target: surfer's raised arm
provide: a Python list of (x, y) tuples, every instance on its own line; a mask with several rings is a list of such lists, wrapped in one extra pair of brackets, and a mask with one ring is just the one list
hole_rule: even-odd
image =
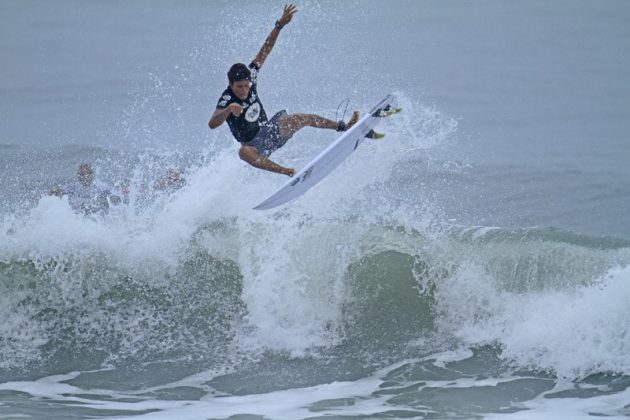
[(264, 43), (260, 50), (252, 62), (259, 68), (261, 67), (274, 46), (281, 29), (292, 20), (293, 15), (296, 13), (297, 9), (295, 5), (289, 4), (284, 7), (283, 13), (280, 19), (276, 21), (275, 26), (270, 33)]
[(359, 120), (359, 112), (354, 112), (348, 122), (331, 120), (315, 114), (299, 113), (289, 114), (283, 109), (268, 118), (257, 90), (257, 81), (258, 71), (265, 61), (273, 47), (281, 29), (290, 22), (297, 10), (295, 5), (289, 4), (284, 7), (283, 13), (253, 61), (248, 65), (241, 63), (232, 64), (228, 72), (228, 86), (222, 93), (208, 124), (209, 128), (214, 129), (226, 122), (233, 136), (240, 143), (239, 155), (242, 160), (257, 168), (290, 176), (294, 176), (295, 170), (280, 165), (270, 160), (269, 155), (284, 146), (295, 133), (307, 126), (342, 131), (349, 129)]

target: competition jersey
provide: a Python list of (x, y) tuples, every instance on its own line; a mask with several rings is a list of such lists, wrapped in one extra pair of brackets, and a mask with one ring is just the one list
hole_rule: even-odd
[(237, 103), (242, 106), (243, 110), (239, 118), (230, 113), (226, 120), (231, 131), (238, 142), (249, 142), (255, 137), (259, 130), (261, 124), (267, 123), (267, 117), (257, 92), (257, 84), (258, 68), (253, 62), (249, 66), (251, 73), (250, 79), (251, 85), (248, 97), (243, 101), (237, 98), (229, 86), (222, 94), (217, 104), (217, 108), (224, 109), (232, 103)]

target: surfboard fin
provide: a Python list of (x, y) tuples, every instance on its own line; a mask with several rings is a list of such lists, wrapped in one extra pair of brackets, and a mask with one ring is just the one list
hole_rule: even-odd
[(366, 135), (365, 137), (367, 138), (374, 139), (380, 139), (385, 137), (385, 134), (376, 132), (374, 130), (370, 130)]
[(387, 117), (401, 112), (403, 108), (398, 107), (394, 107), (388, 106), (378, 112), (377, 117)]

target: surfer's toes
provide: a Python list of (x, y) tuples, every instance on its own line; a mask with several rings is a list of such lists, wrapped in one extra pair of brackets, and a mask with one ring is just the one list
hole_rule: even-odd
[(359, 119), (359, 113), (358, 111), (354, 111), (351, 118), (350, 119), (346, 125), (347, 129), (349, 129), (355, 124), (356, 124)]

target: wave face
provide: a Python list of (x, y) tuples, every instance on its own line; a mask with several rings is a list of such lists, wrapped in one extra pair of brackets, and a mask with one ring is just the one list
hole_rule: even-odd
[(379, 365), (410, 354), (446, 351), (456, 346), (476, 348), (493, 346), (502, 360), (571, 379), (604, 372), (630, 375), (627, 334), (630, 267), (630, 243), (620, 239), (586, 236), (556, 229), (466, 228), (413, 218), (411, 209), (400, 221), (400, 213), (339, 216), (325, 204), (322, 214), (304, 212), (309, 199), (273, 214), (246, 211), (247, 217), (229, 217), (210, 210), (218, 197), (194, 200), (197, 181), (206, 180), (209, 174), (201, 168), (187, 187), (150, 217), (129, 208), (103, 218), (86, 218), (73, 213), (67, 201), (46, 197), (27, 216), (3, 223), (0, 274), (2, 294), (0, 356), (3, 372), (100, 368), (105, 365), (122, 366), (156, 362), (223, 369), (270, 352), (291, 357), (353, 357)]

